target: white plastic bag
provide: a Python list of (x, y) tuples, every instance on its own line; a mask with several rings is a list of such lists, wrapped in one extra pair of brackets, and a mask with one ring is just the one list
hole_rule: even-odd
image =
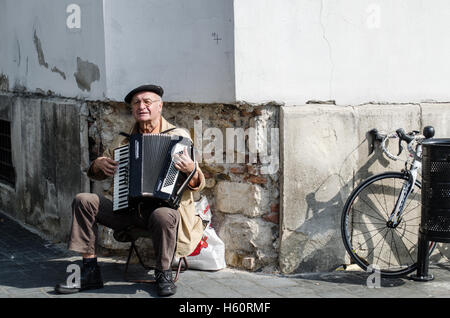
[[(203, 219), (201, 220), (208, 222), (208, 224), (205, 229), (201, 240), (194, 251), (188, 256), (186, 258), (189, 268), (201, 270), (218, 270), (226, 268), (225, 255), (225, 246), (223, 241), (219, 238), (211, 224), (211, 213), (207, 198), (204, 195), (199, 202), (195, 202), (196, 213)], [(176, 264), (178, 264), (178, 260), (176, 260)]]
[(210, 222), (204, 231), (202, 239), (193, 253), (186, 257), (189, 268), (201, 270), (218, 270), (222, 269), (226, 267), (225, 258), (225, 246), (223, 242), (217, 235)]

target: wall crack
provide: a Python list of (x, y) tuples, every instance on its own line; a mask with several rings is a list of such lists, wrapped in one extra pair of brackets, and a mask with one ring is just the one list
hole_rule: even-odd
[(320, 13), (319, 20), (322, 31), (322, 37), (326, 43), (328, 47), (329, 58), (331, 66), (330, 72), (329, 85), (329, 99), (331, 99), (332, 95), (332, 85), (334, 74), (334, 64), (332, 56), (332, 49), (331, 44), (326, 35), (326, 31), (325, 26), (323, 22), (323, 10), (324, 0), (321, 0), (320, 9)]

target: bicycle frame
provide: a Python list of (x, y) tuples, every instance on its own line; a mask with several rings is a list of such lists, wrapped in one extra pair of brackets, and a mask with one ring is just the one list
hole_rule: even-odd
[(418, 144), (415, 151), (411, 151), (411, 144), (407, 144), (411, 154), (413, 154), (414, 158), (409, 169), (406, 165), (405, 173), (408, 175), (408, 181), (404, 183), (404, 184), (396, 202), (395, 206), (388, 220), (387, 225), (389, 227), (395, 228), (400, 222), (404, 209), (406, 200), (412, 192), (416, 181), (418, 172), (421, 168), (421, 156), (422, 148), (420, 144)]
[[(428, 125), (421, 135), (417, 130), (407, 134), (401, 127), (393, 133), (384, 133), (374, 129), (370, 131), (374, 148), (376, 141), (380, 142), (380, 148), (388, 158), (395, 161), (399, 160), (404, 161), (405, 165), (401, 172), (393, 171), (376, 174), (365, 180), (357, 186), (346, 200), (341, 217), (341, 234), (344, 245), (352, 260), (365, 271), (371, 263), (379, 264), (381, 275), (385, 277), (401, 277), (417, 269), (418, 264), (413, 260), (417, 251), (415, 242), (420, 226), (420, 206), (421, 198), (415, 196), (421, 194), (422, 144), (423, 140), (434, 137), (434, 129)], [(395, 155), (388, 150), (386, 142), (397, 138), (399, 142), (399, 152)], [(400, 157), (403, 149), (402, 142), (406, 142), (409, 153), (406, 160)], [(428, 252), (430, 255), (436, 246), (436, 242), (429, 242)], [(374, 199), (378, 204), (369, 202)], [(386, 197), (391, 197), (387, 204)]]

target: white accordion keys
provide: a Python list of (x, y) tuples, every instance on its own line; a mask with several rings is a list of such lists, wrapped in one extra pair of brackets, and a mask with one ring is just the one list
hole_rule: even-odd
[(128, 208), (128, 204), (129, 184), (128, 180), (129, 160), (129, 145), (125, 145), (114, 150), (114, 160), (119, 162), (119, 166), (113, 178), (113, 211), (118, 211), (123, 209)]

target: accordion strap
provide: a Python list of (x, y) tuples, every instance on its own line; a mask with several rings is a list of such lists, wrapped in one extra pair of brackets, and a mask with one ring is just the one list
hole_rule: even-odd
[[(131, 135), (124, 132), (121, 132), (118, 134), (127, 138), (130, 138), (131, 136)], [(171, 131), (176, 129), (176, 127), (172, 128), (166, 130), (160, 133), (162, 134), (167, 133)]]
[(121, 135), (125, 137), (129, 138), (132, 136), (123, 132), (120, 132), (119, 135)]
[(164, 134), (176, 129), (176, 127), (172, 128), (166, 130), (160, 133), (163, 134)]

